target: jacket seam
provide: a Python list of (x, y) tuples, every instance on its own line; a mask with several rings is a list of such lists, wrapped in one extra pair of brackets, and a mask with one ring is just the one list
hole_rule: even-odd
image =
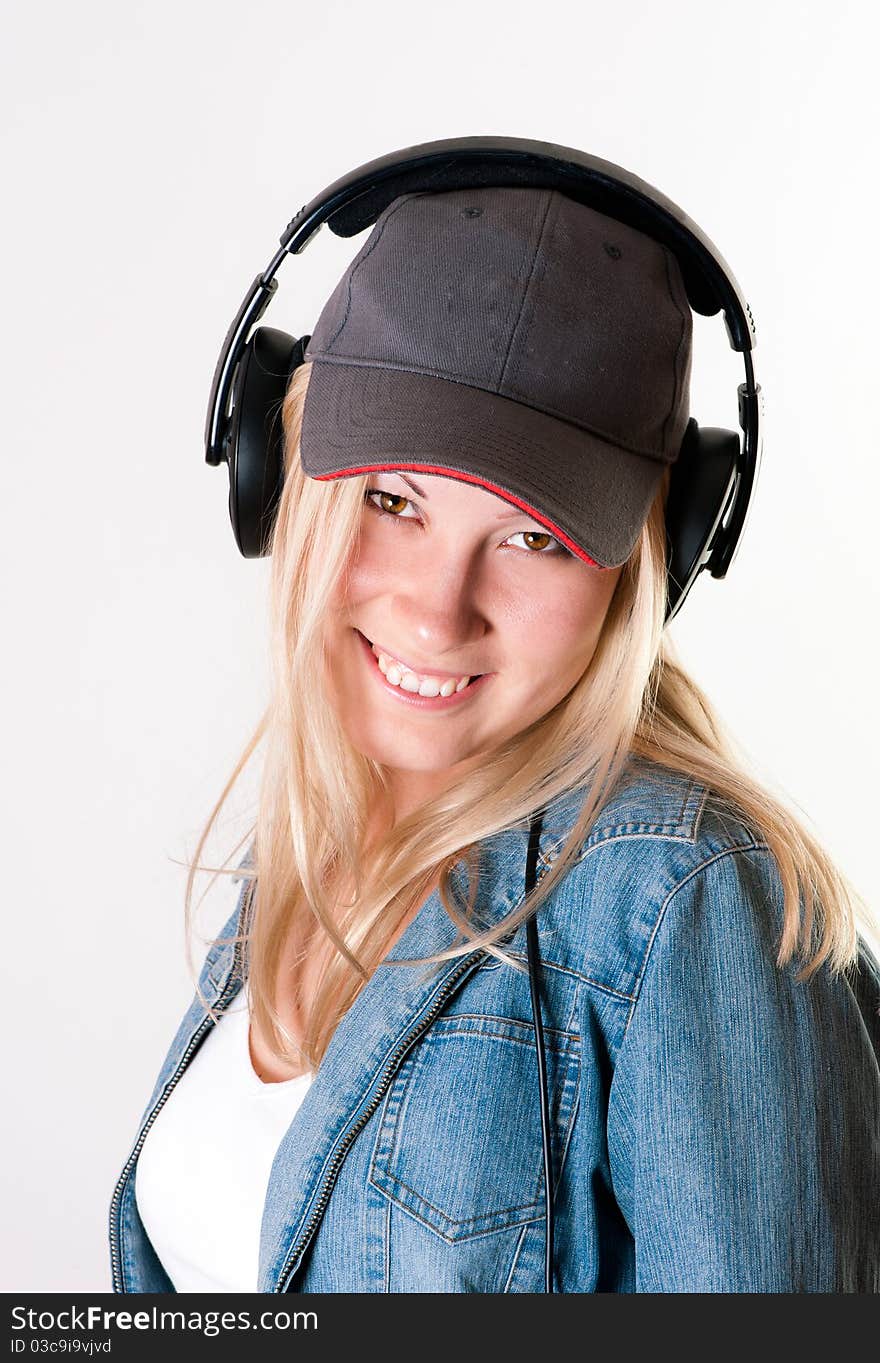
[[(596, 829), (590, 834), (586, 845), (575, 859), (579, 863), (595, 848), (604, 845), (611, 841), (619, 841), (637, 838), (654, 838), (694, 844), (709, 794), (709, 788), (700, 782), (691, 781), (683, 798), (681, 809), (676, 819), (657, 824), (632, 820)], [(683, 832), (685, 811), (694, 791), (701, 788), (703, 793), (689, 828)], [(546, 852), (542, 852), (539, 857), (545, 864), (549, 864), (548, 852), (555, 852), (566, 841), (566, 832)]]
[(503, 1289), (503, 1293), (509, 1293), (511, 1284), (514, 1280), (518, 1264), (525, 1238), (534, 1222), (523, 1224), (520, 1232), (512, 1259), (509, 1271)]
[[(546, 958), (542, 953), (541, 966), (542, 970), (554, 970), (575, 980), (579, 983), (589, 986), (609, 995), (618, 1000), (629, 1002), (635, 999), (635, 995), (612, 987), (599, 981), (588, 975), (571, 967), (564, 966)], [(511, 958), (525, 963), (528, 959), (524, 954), (517, 952), (508, 952)]]
[[(573, 864), (581, 863), (591, 851), (617, 841), (651, 839), (693, 844), (694, 838), (686, 834), (668, 831), (669, 826), (648, 826), (624, 831), (625, 825), (617, 829), (602, 830), (595, 838), (591, 835), (590, 842), (580, 851)], [(565, 843), (565, 835), (547, 851), (540, 854), (540, 860), (548, 867), (556, 858), (556, 851)]]
[(743, 852), (770, 850), (766, 843), (753, 841), (746, 844), (739, 844), (718, 850), (693, 869), (669, 891), (659, 910), (648, 940), (641, 966), (636, 978), (631, 1006), (624, 1026), (623, 1037), (627, 1034), (640, 994), (643, 981), (660, 927), (665, 918), (668, 906), (681, 889), (709, 866), (724, 857)]
[[(452, 1034), (460, 1033), (467, 1036), (485, 1036), (495, 1040), (509, 1041), (518, 1045), (529, 1046), (533, 1044), (531, 1037), (532, 1022), (524, 1019), (496, 1013), (447, 1013), (442, 1016), (443, 1028), (434, 1025), (427, 1031), (422, 1039), (425, 1043), (442, 1040)], [(526, 1034), (521, 1036), (511, 1036), (496, 1032), (477, 1032), (472, 1028), (457, 1025), (459, 1020), (483, 1022), (506, 1022), (523, 1028)], [(580, 1033), (552, 1027), (544, 1027), (545, 1039), (559, 1042), (557, 1048), (561, 1054), (568, 1054), (580, 1040)], [(542, 968), (546, 963), (542, 960)]]
[(385, 1206), (384, 1211), (383, 1255), (384, 1261), (383, 1269), (384, 1275), (384, 1290), (386, 1294), (391, 1292), (391, 1258), (390, 1249), (392, 1228), (391, 1224), (392, 1208), (393, 1204), (390, 1198), (384, 1197)]

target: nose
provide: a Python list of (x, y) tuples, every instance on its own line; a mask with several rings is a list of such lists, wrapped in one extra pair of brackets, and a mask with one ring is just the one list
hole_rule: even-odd
[(473, 572), (465, 564), (459, 568), (449, 565), (441, 572), (435, 567), (423, 573), (414, 571), (391, 597), (391, 607), (397, 629), (395, 637), (402, 641), (410, 641), (425, 661), (440, 664), (444, 658), (460, 654), (463, 649), (480, 641), (490, 627), (477, 599)]

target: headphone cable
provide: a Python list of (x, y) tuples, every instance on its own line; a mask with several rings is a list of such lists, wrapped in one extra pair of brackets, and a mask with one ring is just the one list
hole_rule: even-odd
[[(552, 1153), (547, 1085), (546, 1062), (539, 990), (540, 957), (536, 918), (533, 914), (526, 924), (531, 1001), (535, 1036), (540, 1095), (545, 1201), (545, 1292), (553, 1293), (553, 1198)], [(536, 884), (536, 870), (543, 811), (531, 817), (525, 882), (527, 896)]]

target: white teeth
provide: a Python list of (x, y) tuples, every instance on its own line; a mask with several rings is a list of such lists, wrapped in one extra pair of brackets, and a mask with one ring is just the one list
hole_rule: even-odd
[(372, 646), (372, 650), (378, 661), (378, 666), (390, 683), (408, 692), (427, 697), (448, 696), (465, 689), (471, 679), (468, 675), (459, 679), (450, 678), (441, 683), (435, 678), (421, 678)]

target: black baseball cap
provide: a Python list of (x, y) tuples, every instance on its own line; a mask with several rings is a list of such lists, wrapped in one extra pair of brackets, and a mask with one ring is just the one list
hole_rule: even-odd
[(692, 317), (678, 263), (668, 247), (554, 189), (493, 187), (404, 195), (389, 203), (323, 308), (303, 357), (313, 363), (303, 414), (300, 457), (306, 474), (324, 480), (383, 470), (421, 471), (474, 483), (524, 510), (577, 556), (601, 567), (617, 567), (630, 556), (667, 466), (677, 458), (688, 421)]

